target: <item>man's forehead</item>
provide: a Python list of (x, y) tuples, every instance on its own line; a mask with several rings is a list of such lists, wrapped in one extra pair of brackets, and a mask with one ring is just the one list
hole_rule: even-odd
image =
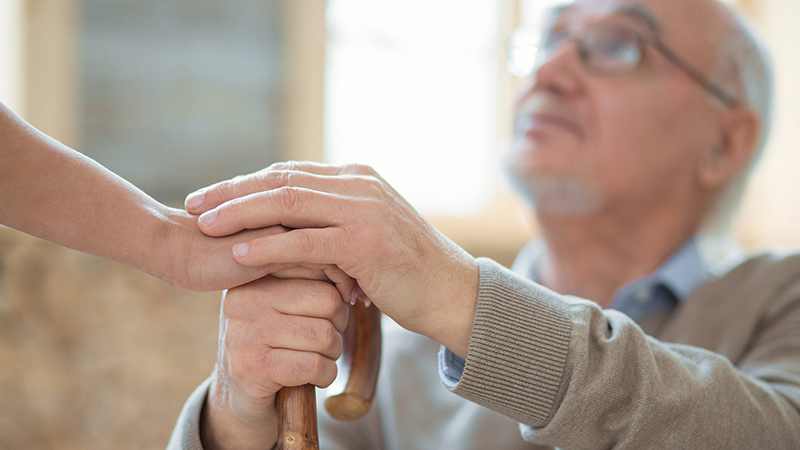
[(591, 19), (596, 19), (614, 16), (625, 17), (636, 21), (654, 33), (659, 33), (662, 27), (657, 15), (649, 6), (641, 2), (613, 0), (609, 1), (595, 0), (585, 0), (581, 1), (564, 1), (556, 4), (549, 10), (553, 21), (574, 19), (578, 20)]

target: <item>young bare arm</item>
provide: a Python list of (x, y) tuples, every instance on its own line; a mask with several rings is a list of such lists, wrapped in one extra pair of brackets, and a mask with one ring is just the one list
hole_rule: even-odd
[[(0, 102), (0, 223), (23, 232), (78, 250), (123, 263), (146, 272), (184, 289), (198, 291), (223, 289), (245, 283), (286, 266), (269, 264), (258, 267), (246, 267), (236, 263), (231, 254), (231, 246), (245, 237), (234, 236), (221, 239), (206, 237), (197, 228), (196, 219), (185, 211), (165, 206), (91, 159), (51, 138), (30, 125)], [(284, 231), (281, 227), (247, 232), (264, 236)]]

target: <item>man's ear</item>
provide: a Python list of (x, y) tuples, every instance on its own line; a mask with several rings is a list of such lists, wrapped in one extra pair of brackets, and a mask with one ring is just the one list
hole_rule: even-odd
[(707, 150), (699, 167), (698, 176), (701, 184), (710, 189), (715, 189), (724, 185), (739, 173), (750, 160), (755, 150), (761, 127), (761, 122), (753, 110), (747, 107), (738, 107), (731, 110), (723, 112), (720, 117), (719, 128), (720, 132), (719, 141), (713, 146)]

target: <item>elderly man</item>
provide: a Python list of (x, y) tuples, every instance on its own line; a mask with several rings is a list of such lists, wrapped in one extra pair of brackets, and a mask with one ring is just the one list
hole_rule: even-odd
[(180, 418), (170, 446), (193, 448), (269, 448), (276, 443), (274, 395), (281, 386), (313, 383), (323, 387), (333, 380), (345, 318), (343, 302), (365, 295), (401, 327), (387, 330), (376, 408), (356, 423), (322, 423), (323, 449), (525, 449), (550, 446), (564, 449), (719, 448), (800, 448), (800, 257), (765, 255), (745, 261), (710, 244), (712, 235), (764, 140), (769, 116), (771, 84), (767, 60), (745, 24), (715, 0), (583, 0), (559, 10), (544, 42), (534, 79), (520, 98), (511, 162), (518, 186), (535, 207), (543, 239), (521, 251), (512, 273), (487, 259), (474, 259), (433, 229), (373, 171), (359, 166), (337, 167), (295, 163), (274, 165), (264, 171), (195, 193), (186, 200), (205, 234), (217, 236), (279, 223), (292, 231), (244, 242), (232, 248), (237, 261), (249, 267), (272, 261), (326, 272), (339, 289), (324, 281), (268, 278), (228, 291), (222, 307), (219, 361), (215, 374), (192, 395)]

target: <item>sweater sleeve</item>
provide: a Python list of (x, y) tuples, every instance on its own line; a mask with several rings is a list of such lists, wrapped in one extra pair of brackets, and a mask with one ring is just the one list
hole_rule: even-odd
[(456, 394), (501, 413), (521, 423), (522, 436), (531, 442), (563, 448), (601, 449), (716, 448), (739, 449), (765, 448), (800, 449), (800, 307), (795, 300), (764, 326), (738, 369), (724, 356), (697, 347), (661, 342), (646, 335), (629, 317), (612, 310), (602, 310), (596, 303), (557, 294), (518, 276), (488, 259), (479, 259), (481, 275), (478, 303), (467, 358), (460, 381), (450, 388)]
[(178, 419), (167, 447), (167, 450), (202, 450), (202, 445), (199, 430), (201, 413), (209, 390), (211, 378), (208, 378), (193, 392), (185, 404)]

